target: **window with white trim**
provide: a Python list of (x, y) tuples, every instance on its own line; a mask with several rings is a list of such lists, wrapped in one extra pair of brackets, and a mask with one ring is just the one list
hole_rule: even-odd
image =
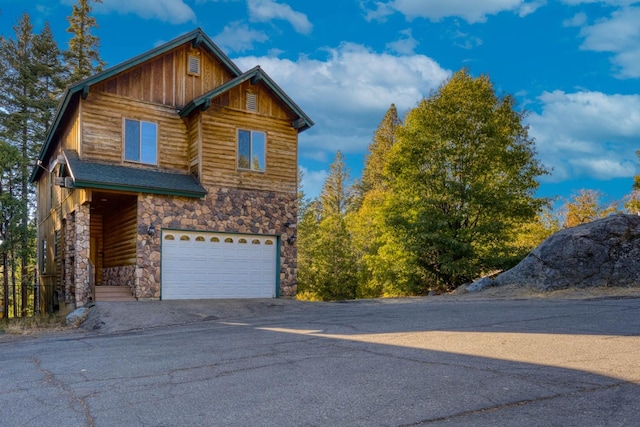
[(127, 161), (157, 165), (157, 140), (158, 132), (156, 123), (130, 119), (125, 119), (125, 154), (124, 158)]
[(266, 133), (258, 131), (238, 130), (238, 167), (239, 169), (263, 172), (265, 171), (266, 152)]

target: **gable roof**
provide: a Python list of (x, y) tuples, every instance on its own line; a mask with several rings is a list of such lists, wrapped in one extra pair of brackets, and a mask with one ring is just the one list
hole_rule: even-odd
[(179, 113), (181, 118), (185, 117), (197, 108), (201, 108), (205, 110), (209, 107), (212, 99), (249, 80), (253, 85), (262, 82), (289, 108), (298, 116), (298, 119), (292, 123), (292, 126), (301, 132), (311, 127), (315, 124), (290, 97), (262, 70), (260, 66), (257, 66), (252, 69), (217, 87), (209, 92), (195, 99), (187, 104)]
[[(52, 125), (49, 129), (38, 158), (42, 163), (50, 155), (50, 151), (54, 148), (51, 144), (59, 130), (64, 115), (72, 101), (76, 100), (80, 96), (87, 97), (90, 86), (105, 80), (182, 45), (191, 42), (194, 47), (202, 46), (221, 62), (233, 75), (238, 76), (242, 74), (241, 70), (235, 65), (227, 55), (222, 52), (208, 36), (200, 28), (194, 30), (146, 52), (97, 74), (77, 82), (67, 88), (64, 93), (56, 111)], [(39, 177), (43, 170), (36, 164), (30, 176), (30, 182), (34, 182)]]
[(201, 198), (207, 194), (206, 190), (190, 175), (165, 172), (115, 165), (108, 165), (80, 160), (77, 152), (70, 150), (63, 150), (66, 162), (66, 168), (73, 180), (73, 188), (103, 189), (165, 195)]

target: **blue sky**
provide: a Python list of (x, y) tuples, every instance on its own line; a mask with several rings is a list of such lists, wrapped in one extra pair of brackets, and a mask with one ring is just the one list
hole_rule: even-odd
[[(498, 93), (515, 95), (519, 108), (529, 111), (527, 121), (541, 161), (554, 172), (541, 180), (540, 196), (569, 197), (581, 188), (601, 191), (607, 199), (619, 199), (631, 192), (632, 177), (640, 172), (635, 151), (640, 149), (640, 0), (160, 0), (105, 0), (93, 8), (99, 27), (94, 33), (101, 39), (100, 54), (109, 65), (115, 65), (199, 26), (245, 71), (259, 64), (300, 106), (317, 124), (300, 135), (299, 162), (305, 173), (304, 189), (311, 197), (319, 193), (326, 171), (337, 150), (344, 152), (353, 178), (359, 178), (368, 144), (389, 106), (394, 103), (402, 116), (454, 72), (466, 66), (473, 75), (489, 74)], [(48, 20), (62, 49), (70, 37), (65, 31), (73, 0), (0, 0), (0, 34), (13, 37), (13, 27), (23, 12), (29, 13), (37, 33)]]

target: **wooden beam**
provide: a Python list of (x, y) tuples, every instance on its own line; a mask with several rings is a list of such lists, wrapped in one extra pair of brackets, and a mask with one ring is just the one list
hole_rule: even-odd
[(303, 118), (299, 118), (293, 122), (292, 125), (295, 129), (298, 129), (304, 126), (305, 125), (305, 121)]
[(198, 34), (194, 40), (192, 42), (192, 47), (196, 49), (202, 44), (204, 40), (202, 36), (202, 34)]
[(263, 78), (262, 73), (258, 71), (250, 80), (251, 85), (255, 85), (261, 81), (263, 80)]
[(209, 109), (211, 105), (211, 98), (206, 98), (204, 103), (201, 108), (202, 113), (203, 112)]
[(81, 96), (83, 100), (86, 100), (88, 96), (89, 92), (89, 85), (85, 85), (82, 87), (82, 91)]

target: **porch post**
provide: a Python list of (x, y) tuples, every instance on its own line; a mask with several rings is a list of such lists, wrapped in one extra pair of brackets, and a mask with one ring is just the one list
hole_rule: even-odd
[(91, 271), (90, 266), (90, 203), (82, 204), (77, 206), (75, 214), (75, 291), (76, 306), (80, 307), (89, 302), (89, 298), (92, 294), (90, 275)]

